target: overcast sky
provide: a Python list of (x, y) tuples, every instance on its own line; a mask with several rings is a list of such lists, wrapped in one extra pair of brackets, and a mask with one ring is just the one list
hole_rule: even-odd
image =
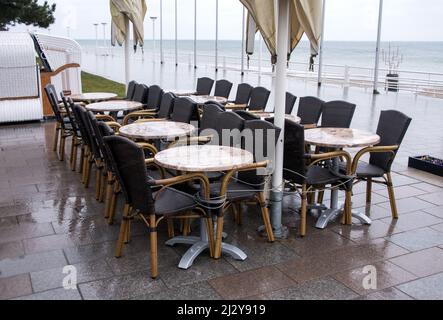
[[(404, 41), (443, 41), (443, 0), (385, 0), (382, 40), (389, 41), (395, 40)], [(378, 0), (326, 0), (325, 40), (349, 40), (372, 41), (376, 38), (378, 11)], [(77, 39), (91, 39), (95, 37), (93, 23), (110, 22), (109, 0), (47, 0), (57, 4), (56, 17), (56, 23), (51, 26), (51, 34), (66, 35), (68, 25), (71, 36)], [(241, 39), (241, 28), (242, 6), (238, 0), (219, 0), (219, 39)], [(198, 39), (215, 39), (215, 6), (216, 0), (197, 0), (198, 14)], [(178, 35), (180, 39), (193, 39), (193, 20), (194, 0), (178, 0)], [(163, 0), (163, 30), (165, 39), (172, 39), (174, 35), (174, 0)], [(147, 0), (148, 11), (145, 23), (145, 38), (152, 39), (152, 23), (149, 16), (159, 16), (159, 6), (160, 0)], [(17, 27), (12, 30), (26, 30), (26, 27)], [(157, 19), (157, 37), (159, 36), (159, 24)], [(107, 33), (109, 38), (110, 29), (108, 24)], [(100, 37), (102, 37), (102, 27), (100, 27)]]

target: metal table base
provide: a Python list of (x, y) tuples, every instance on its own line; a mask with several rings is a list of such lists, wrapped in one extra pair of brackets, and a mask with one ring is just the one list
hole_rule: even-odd
[[(191, 246), (182, 257), (178, 266), (181, 269), (187, 269), (191, 267), (195, 259), (204, 251), (209, 248), (208, 233), (207, 235), (206, 224), (203, 217), (200, 221), (200, 237), (190, 236), (178, 236), (166, 241), (166, 245), (173, 246), (178, 244), (182, 244), (191, 245)], [(222, 253), (228, 254), (235, 259), (243, 261), (247, 258), (247, 255), (240, 249), (232, 245), (226, 243), (222, 243)]]
[[(339, 203), (338, 198), (339, 190), (336, 188), (332, 188), (331, 193), (330, 208), (325, 210), (320, 207), (322, 205), (317, 205), (315, 208), (321, 210), (319, 217), (316, 223), (316, 228), (323, 229), (327, 226), (329, 222), (335, 219), (343, 210), (343, 203)], [(352, 217), (358, 219), (361, 223), (369, 225), (372, 223), (371, 219), (364, 214), (353, 210), (352, 213)], [(338, 172), (339, 170), (339, 165), (338, 158), (336, 158), (331, 161), (332, 169)]]

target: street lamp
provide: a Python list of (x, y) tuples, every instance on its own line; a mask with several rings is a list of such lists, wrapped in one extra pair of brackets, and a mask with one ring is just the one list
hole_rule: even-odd
[(155, 31), (155, 24), (157, 17), (155, 16), (151, 16), (150, 19), (152, 20), (153, 26), (153, 47), (154, 59), (155, 57), (156, 46)]
[(106, 48), (106, 27), (107, 23), (105, 22), (100, 23), (102, 24), (103, 28), (103, 45), (104, 55), (107, 55)]
[(97, 56), (98, 52), (98, 26), (99, 24), (97, 23), (92, 24), (95, 26), (95, 53)]

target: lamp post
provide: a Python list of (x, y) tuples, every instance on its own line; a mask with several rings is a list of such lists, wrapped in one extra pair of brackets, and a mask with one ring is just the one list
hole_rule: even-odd
[(103, 28), (103, 48), (106, 48), (106, 27), (107, 23), (105, 22), (100, 23), (102, 24)]
[(379, 5), (379, 11), (378, 26), (377, 37), (376, 52), (375, 65), (374, 74), (374, 78), (373, 93), (375, 94), (379, 94), (378, 87), (379, 64), (380, 56), (381, 33), (382, 29), (383, 6), (383, 0), (380, 0)]
[(322, 14), (321, 31), (321, 36), (319, 50), (319, 57), (318, 76), (318, 86), (320, 87), (322, 83), (322, 79), (323, 59), (323, 47), (324, 43), (325, 15), (326, 4), (326, 0), (323, 0)]
[(219, 2), (220, 1), (216, 0), (216, 17), (215, 21), (216, 25), (215, 36), (215, 70), (217, 73), (218, 69), (218, 34), (219, 16)]
[(70, 38), (70, 26), (68, 26), (66, 27), (67, 31), (67, 37)]
[(178, 20), (177, 22), (178, 9), (177, 0), (175, 0), (175, 65), (178, 66), (178, 39), (177, 41), (178, 33)]
[(194, 0), (194, 67), (196, 70), (197, 66), (197, 0)]
[(163, 64), (164, 62), (163, 44), (163, 4), (162, 6), (163, 1), (161, 0), (160, 1), (160, 63)]
[(98, 52), (98, 26), (99, 24), (97, 23), (92, 24), (95, 26), (95, 53), (97, 56)]
[(156, 44), (155, 33), (155, 24), (157, 17), (155, 16), (151, 16), (150, 19), (152, 20), (153, 26), (153, 49), (154, 61), (155, 59)]

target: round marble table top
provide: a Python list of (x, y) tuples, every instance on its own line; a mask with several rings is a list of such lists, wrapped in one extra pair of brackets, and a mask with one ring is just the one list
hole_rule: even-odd
[(190, 172), (212, 172), (230, 170), (242, 168), (253, 163), (253, 154), (250, 152), (242, 149), (224, 146), (210, 145), (192, 145), (168, 149), (157, 153), (155, 157), (155, 162), (159, 165), (165, 168)]
[(110, 100), (112, 101), (107, 101), (103, 102), (93, 103), (86, 106), (87, 109), (94, 112), (103, 112), (110, 111), (108, 112), (125, 111), (129, 111), (139, 109), (143, 107), (143, 104), (139, 102), (134, 101), (118, 100)]
[[(267, 118), (272, 118), (276, 115), (274, 113), (264, 112), (254, 112), (253, 114), (259, 117), (263, 120)], [(299, 124), (301, 122), (301, 118), (297, 116), (291, 115), (286, 114), (285, 117), (287, 119), (295, 122)]]
[(71, 98), (74, 102), (93, 101), (101, 101), (113, 99), (117, 97), (117, 94), (113, 93), (101, 92), (88, 92), (90, 93), (77, 94), (69, 96), (71, 97)]
[(190, 95), (189, 98), (198, 104), (205, 104), (206, 102), (213, 101), (223, 104), (227, 102), (228, 100), (227, 98), (215, 96), (204, 95), (200, 96), (194, 95)]
[(165, 92), (169, 92), (174, 94), (178, 96), (188, 96), (195, 95), (195, 90), (191, 89), (166, 89)]
[(185, 123), (169, 121), (149, 121), (145, 122), (135, 123), (124, 126), (119, 129), (119, 135), (134, 139), (150, 140), (157, 139), (172, 139), (181, 137), (189, 135), (197, 129), (192, 125)]
[(376, 134), (362, 130), (346, 128), (316, 128), (305, 130), (305, 143), (323, 147), (340, 148), (365, 147), (375, 145), (380, 142), (380, 136)]

